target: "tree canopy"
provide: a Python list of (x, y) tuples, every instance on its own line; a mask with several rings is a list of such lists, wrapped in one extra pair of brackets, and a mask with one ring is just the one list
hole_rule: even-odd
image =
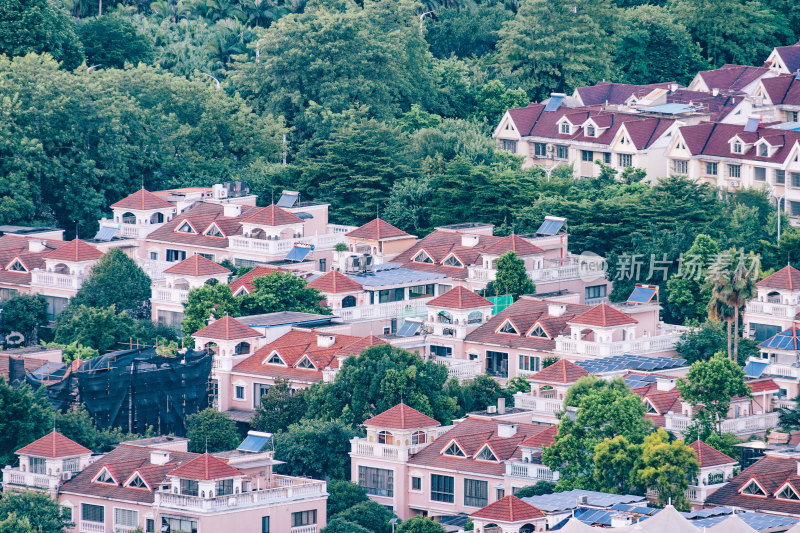
[(237, 431), (235, 422), (226, 415), (212, 408), (208, 408), (204, 410), (187, 416), (186, 420), (187, 430), (187, 437), (189, 441), (189, 451), (198, 453), (207, 452), (211, 453), (235, 449), (241, 441), (240, 437)]
[(112, 248), (101, 257), (92, 268), (90, 274), (70, 303), (74, 305), (84, 305), (88, 307), (107, 307), (114, 305), (116, 310), (120, 312), (124, 311), (135, 318), (149, 318), (149, 299), (151, 295), (151, 280), (137, 264), (119, 248)]

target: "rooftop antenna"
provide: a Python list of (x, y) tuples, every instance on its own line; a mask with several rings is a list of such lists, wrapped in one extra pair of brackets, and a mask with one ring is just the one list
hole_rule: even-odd
[(205, 453), (208, 453), (208, 438), (206, 435), (205, 440)]

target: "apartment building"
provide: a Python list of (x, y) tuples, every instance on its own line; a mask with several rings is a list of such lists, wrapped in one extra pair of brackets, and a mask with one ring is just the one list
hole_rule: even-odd
[(766, 120), (790, 123), (788, 126), (796, 130), (800, 127), (800, 80), (797, 74), (792, 74), (782, 74), (769, 78), (762, 79), (755, 92), (756, 96), (761, 99), (762, 106), (757, 109)]
[(764, 65), (772, 71), (782, 74), (796, 74), (800, 68), (800, 40), (793, 45), (774, 48), (770, 55)]
[(201, 287), (212, 280), (225, 284), (232, 274), (230, 270), (201, 255), (193, 255), (163, 270), (163, 279), (152, 281), (151, 312), (153, 322), (179, 328), (183, 319), (184, 304), (188, 299), (189, 291)]

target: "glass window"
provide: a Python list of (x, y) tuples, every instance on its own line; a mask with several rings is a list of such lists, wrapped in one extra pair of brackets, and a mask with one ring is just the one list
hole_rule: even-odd
[(461, 448), (456, 442), (452, 442), (442, 453), (445, 455), (456, 457), (465, 457), (465, 454)]
[(427, 441), (425, 432), (421, 431), (417, 431), (412, 434), (412, 440), (411, 438), (412, 445), (416, 445), (424, 443)]
[(224, 479), (216, 482), (216, 495), (221, 496), (226, 495), (233, 494), (233, 479)]
[(487, 461), (491, 461), (495, 462), (499, 461), (495, 455), (489, 447), (490, 446), (485, 446), (476, 454), (475, 459)]
[(430, 353), (435, 356), (444, 357), (452, 357), (452, 347), (446, 346), (430, 345)]
[(150, 252), (149, 257), (150, 255), (150, 260), (154, 260), (154, 261), (158, 260), (158, 252)]
[(134, 527), (134, 528), (138, 526), (138, 511), (128, 509), (114, 508), (114, 524), (119, 526)]
[(768, 157), (768, 147), (766, 143), (762, 143), (759, 147), (758, 153), (760, 157)]
[(431, 500), (440, 502), (453, 503), (454, 501), (454, 478), (451, 476), (446, 476), (434, 474), (431, 474)]
[(245, 387), (243, 386), (236, 386), (235, 389), (235, 395), (236, 399), (241, 400), (245, 399)]
[(798, 117), (800, 114), (798, 111), (787, 111), (786, 113), (788, 122), (798, 122)]
[(728, 165), (728, 176), (731, 178), (740, 178), (741, 176), (741, 165)]
[(511, 152), (516, 154), (517, 148), (517, 141), (512, 140), (508, 140), (502, 139), (500, 142), (500, 148)]
[(46, 474), (46, 461), (44, 458), (30, 457), (29, 460), (29, 471), (36, 474)]
[(560, 133), (565, 134), (569, 134), (571, 130), (570, 125), (569, 123), (565, 122), (563, 122), (560, 126)]
[(79, 458), (70, 458), (68, 459), (64, 459), (62, 465), (62, 470), (65, 472), (80, 472), (79, 463)]
[(104, 507), (102, 506), (83, 503), (81, 506), (81, 520), (91, 522), (104, 523)]
[(590, 137), (594, 137), (596, 133), (595, 127), (591, 125), (588, 125), (586, 128), (586, 135)]
[(296, 527), (317, 524), (317, 513), (316, 509), (312, 510), (304, 511), (292, 513), (291, 527)]
[(743, 153), (742, 152), (742, 144), (738, 141), (733, 143), (733, 152), (739, 154)]
[(611, 163), (611, 153), (603, 153), (603, 156), (604, 164), (610, 165)]
[(684, 160), (673, 160), (673, 173), (685, 175), (688, 174), (688, 162)]
[(65, 309), (69, 303), (69, 299), (67, 298), (53, 296), (43, 295), (44, 298), (48, 305), (48, 309), (47, 312), (48, 316), (48, 320), (53, 321), (57, 315), (61, 313)]
[(618, 154), (619, 164), (620, 167), (627, 168), (632, 166), (632, 155), (630, 154)]
[(547, 145), (544, 143), (534, 143), (534, 152), (536, 157), (545, 157), (546, 155), (546, 151)]
[(561, 159), (568, 159), (568, 146), (562, 145), (557, 145), (556, 148), (556, 158)]
[(198, 496), (198, 482), (194, 480), (184, 479), (180, 479), (180, 491), (182, 495)]
[(203, 257), (212, 261), (215, 261), (215, 256), (214, 254), (202, 253), (195, 254)]
[(706, 162), (706, 174), (714, 176), (717, 175), (718, 171), (718, 164), (715, 162)]
[(495, 377), (508, 378), (508, 353), (491, 351), (486, 351), (486, 363), (487, 373)]
[(412, 299), (430, 297), (434, 296), (435, 292), (435, 284), (429, 284), (425, 285), (421, 285), (417, 286), (409, 287), (409, 298)]
[(760, 167), (755, 167), (754, 170), (754, 180), (760, 182), (765, 182), (766, 180), (766, 168)]
[(482, 313), (479, 311), (474, 311), (470, 313), (469, 314), (467, 318), (467, 323), (470, 324), (481, 323), (482, 321)]
[(0, 288), (0, 302), (7, 300), (14, 297), (18, 295), (18, 289)]
[(587, 162), (592, 162), (594, 159), (594, 153), (591, 151), (581, 150), (581, 155), (582, 161)]
[(419, 491), (423, 490), (422, 489), (422, 478), (420, 477), (412, 477), (411, 480), (411, 486), (412, 490)]
[(166, 261), (170, 262), (181, 261), (186, 258), (186, 252), (181, 250), (167, 249), (166, 252)]
[(262, 517), (261, 524), (261, 533), (270, 533), (270, 517), (268, 516), (264, 516), (266, 517)]
[(358, 483), (369, 494), (388, 497), (393, 497), (393, 470), (375, 468), (371, 467), (359, 466), (359, 478)]
[(792, 187), (796, 188), (800, 188), (800, 173), (795, 172), (791, 172), (791, 183)]
[(488, 505), (488, 481), (478, 480), (464, 478), (464, 505), (467, 506), (483, 508)]
[(521, 370), (537, 372), (540, 370), (540, 358), (536, 356), (524, 355), (519, 355), (519, 369)]
[(785, 171), (783, 170), (776, 170), (776, 174), (775, 179), (776, 184), (785, 184)]
[(505, 490), (500, 488), (496, 489), (496, 498), (497, 500), (502, 499), (505, 495)]
[(394, 444), (394, 439), (393, 434), (387, 431), (380, 431), (378, 434), (378, 444), (387, 444), (391, 445)]
[(378, 291), (379, 299), (379, 303), (385, 303), (399, 301), (403, 301), (405, 294), (405, 288), (398, 288), (392, 289), (382, 290)]
[(607, 287), (604, 283), (604, 285), (590, 286), (585, 288), (585, 300), (588, 300), (606, 297), (607, 293)]
[(180, 518), (162, 517), (161, 533), (175, 533), (179, 532), (186, 533), (198, 533), (198, 525), (196, 520), (184, 518)]

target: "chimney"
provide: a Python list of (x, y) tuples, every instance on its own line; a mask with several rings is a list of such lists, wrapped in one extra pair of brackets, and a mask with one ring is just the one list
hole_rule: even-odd
[(235, 204), (228, 204), (226, 203), (223, 207), (223, 215), (226, 217), (238, 217), (241, 213), (241, 205)]
[(498, 398), (497, 413), (503, 415), (501, 414), (505, 414), (506, 410), (506, 407), (505, 402), (506, 402), (505, 398)]
[(335, 344), (335, 335), (325, 335), (321, 334), (317, 336), (317, 343), (318, 347), (325, 348), (329, 348)]
[(517, 425), (515, 424), (502, 423), (498, 425), (497, 432), (499, 437), (505, 438), (509, 438), (514, 436), (517, 432)]
[(675, 378), (665, 377), (656, 377), (657, 389), (659, 391), (669, 391), (674, 389), (676, 385)]
[(549, 303), (548, 306), (548, 314), (552, 317), (559, 317), (565, 314), (566, 310), (566, 305), (562, 303)]
[(46, 247), (43, 241), (36, 240), (30, 239), (28, 243), (29, 252), (36, 252), (34, 253), (43, 252), (46, 248)]
[(168, 463), (170, 459), (170, 455), (168, 451), (164, 450), (153, 450), (150, 454), (150, 463), (154, 465), (163, 465)]
[(462, 242), (462, 246), (467, 247), (472, 247), (476, 246), (479, 242), (479, 236), (472, 234), (462, 234), (461, 240)]

